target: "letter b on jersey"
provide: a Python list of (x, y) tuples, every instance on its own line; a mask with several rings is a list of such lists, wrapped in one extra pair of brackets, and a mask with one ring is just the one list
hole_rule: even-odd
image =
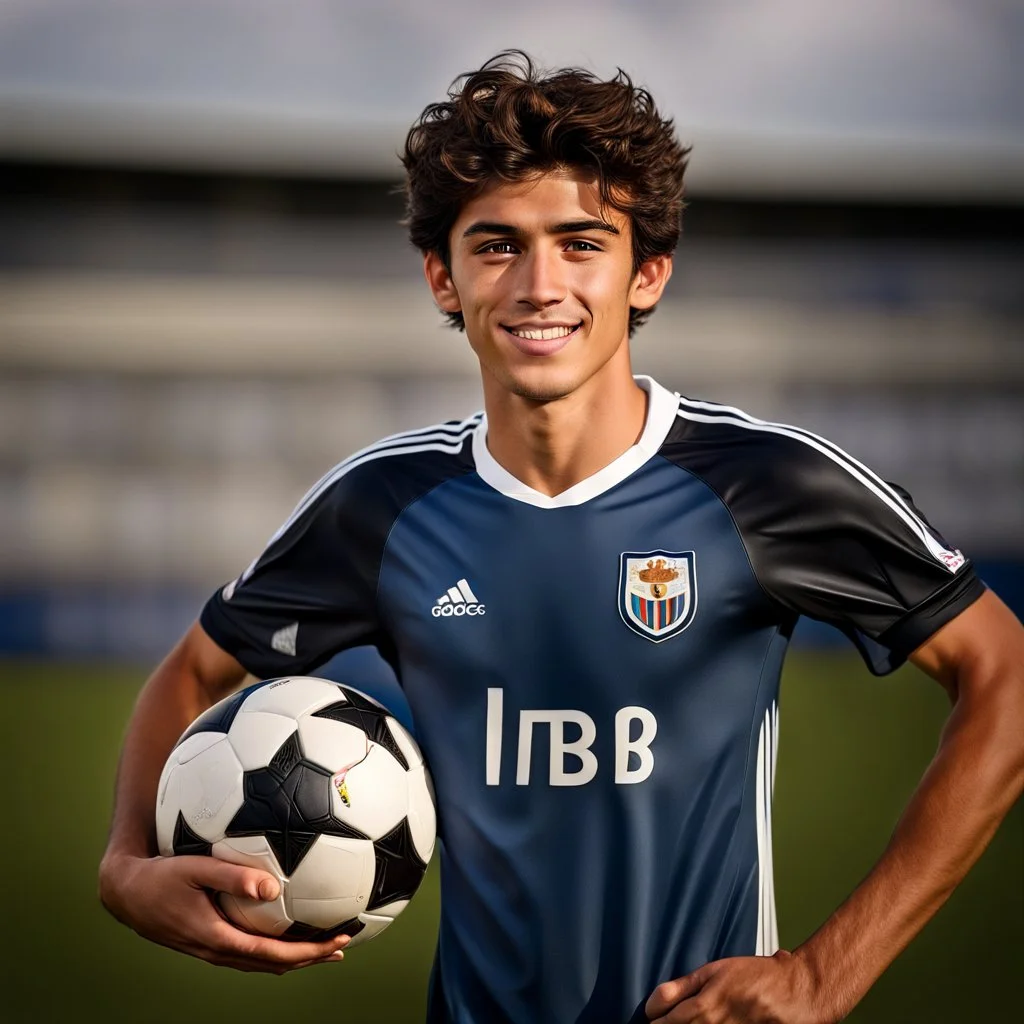
[[(568, 710), (524, 710), (520, 712), (519, 739), (516, 778), (517, 785), (528, 785), (530, 780), (532, 741), (534, 726), (546, 723), (550, 729), (549, 758), (549, 784), (553, 786), (573, 786), (582, 785), (592, 780), (596, 774), (598, 766), (597, 759), (590, 748), (596, 737), (596, 727), (592, 719), (582, 711)], [(565, 737), (567, 723), (572, 723), (580, 728), (580, 735), (577, 740), (567, 741)], [(564, 771), (566, 754), (579, 761), (579, 767), (571, 771)]]
[[(549, 741), (548, 784), (552, 786), (580, 786), (592, 781), (599, 771), (598, 759), (591, 748), (597, 736), (597, 727), (593, 719), (583, 711), (573, 709), (531, 710), (519, 711), (518, 743), (516, 761), (516, 784), (522, 786), (531, 783), (533, 741), (535, 730), (547, 728)], [(619, 709), (614, 720), (615, 754), (614, 779), (617, 784), (631, 784), (644, 781), (653, 772), (654, 756), (650, 746), (657, 733), (657, 720), (648, 709), (636, 705)], [(488, 692), (486, 750), (486, 785), (500, 785), (503, 726), (503, 688), (490, 688)], [(631, 739), (635, 721), (640, 723), (639, 735)], [(636, 756), (636, 767), (630, 767), (631, 754)]]

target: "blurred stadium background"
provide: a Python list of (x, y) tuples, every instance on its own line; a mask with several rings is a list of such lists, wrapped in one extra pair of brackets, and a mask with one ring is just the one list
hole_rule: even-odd
[[(93, 895), (119, 738), (138, 684), (218, 584), (240, 572), (310, 484), (345, 454), (387, 433), (473, 412), (480, 402), (474, 362), (462, 336), (444, 329), (420, 281), (419, 258), (403, 238), (396, 152), (410, 120), (459, 73), (507, 46), (523, 46), (547, 66), (580, 62), (608, 75), (620, 64), (647, 86), (693, 148), (684, 239), (666, 300), (634, 344), (635, 368), (681, 391), (817, 430), (909, 490), (939, 530), (976, 559), (984, 578), (1021, 613), (1024, 602), (1024, 78), (1024, 9), (1012, 2), (850, 0), (710, 3), (519, 3), (512, 9), (450, 4), (156, 0), (8, 0), (0, 6), (0, 623), (5, 772), (15, 783), (3, 853), (15, 909), (4, 1001), (14, 1020), (278, 1020), (283, 1013), (327, 1012), (349, 1020), (412, 1021), (420, 1017), (436, 912), (435, 881), (385, 938), (335, 968), (283, 979), (232, 976), (140, 942), (103, 915)], [(939, 689), (912, 670), (874, 681), (828, 629), (801, 628), (784, 687), (776, 861), (783, 943), (801, 942), (869, 868), (934, 747), (945, 710)], [(1024, 947), (1024, 810), (1018, 805), (969, 881), (850, 1019), (863, 1022), (1001, 1020), (1019, 998)], [(385, 686), (369, 656), (346, 670)]]

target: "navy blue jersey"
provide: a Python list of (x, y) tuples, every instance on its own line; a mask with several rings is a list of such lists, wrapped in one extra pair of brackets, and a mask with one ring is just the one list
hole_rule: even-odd
[(642, 1019), (642, 1005), (657, 984), (721, 957), (772, 953), (777, 947), (771, 852), (771, 794), (778, 734), (778, 685), (783, 656), (795, 621), (802, 613), (834, 624), (852, 636), (872, 670), (886, 672), (983, 592), (968, 562), (929, 526), (907, 497), (828, 442), (799, 429), (760, 421), (729, 407), (682, 399), (644, 377), (637, 380), (649, 395), (647, 423), (639, 442), (603, 470), (554, 498), (530, 489), (501, 468), (488, 452), (484, 416), (391, 437), (343, 462), (311, 490), (250, 569), (211, 599), (200, 620), (211, 637), (258, 677), (305, 673), (342, 649), (372, 643), (394, 665), (436, 786), (441, 840), (442, 915), (429, 1012), (431, 1022), (533, 1024)]

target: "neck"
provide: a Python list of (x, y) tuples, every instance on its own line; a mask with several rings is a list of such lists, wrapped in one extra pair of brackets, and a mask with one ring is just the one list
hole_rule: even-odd
[(645, 392), (634, 382), (627, 363), (625, 370), (607, 365), (568, 396), (547, 402), (539, 402), (516, 395), (485, 374), (484, 394), (488, 425), (487, 446), (492, 456), (503, 468), (527, 486), (552, 498), (603, 469), (637, 442), (643, 431), (648, 400)]

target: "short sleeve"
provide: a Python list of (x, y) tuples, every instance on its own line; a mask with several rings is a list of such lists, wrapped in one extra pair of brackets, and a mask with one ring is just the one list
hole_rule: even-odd
[(341, 651), (369, 644), (386, 654), (394, 647), (380, 620), (378, 598), (380, 569), (388, 536), (404, 510), (436, 486), (473, 470), (470, 439), (480, 416), (389, 437), (339, 463), (308, 492), (259, 557), (240, 577), (214, 594), (203, 609), (199, 622), (213, 640), (258, 678), (310, 672)]
[(829, 623), (850, 636), (873, 673), (883, 674), (897, 668), (909, 654), (980, 596), (985, 589), (966, 557), (938, 534), (902, 488), (886, 482), (830, 441), (795, 427), (758, 420), (732, 408), (685, 401), (681, 418), (663, 450), (667, 458), (701, 478), (727, 507), (744, 546), (756, 580), (782, 622), (792, 624), (800, 614)]
[(967, 558), (932, 527), (902, 488), (886, 482), (834, 446), (788, 438), (774, 445), (773, 471), (762, 494), (762, 507), (743, 532), (758, 580), (767, 593), (787, 609), (835, 625), (853, 640), (870, 669), (880, 675), (895, 669), (915, 649), (980, 596), (984, 589)]
[(342, 480), (306, 497), (251, 566), (237, 579), (214, 594), (203, 609), (199, 622), (212, 639), (257, 677), (306, 673), (344, 648), (380, 642), (375, 596), (383, 539), (381, 524), (367, 518), (350, 480)]

